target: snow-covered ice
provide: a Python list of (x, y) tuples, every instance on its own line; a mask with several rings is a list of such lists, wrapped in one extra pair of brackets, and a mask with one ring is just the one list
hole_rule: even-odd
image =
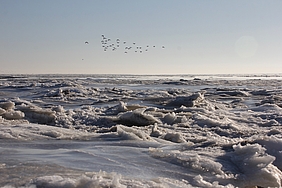
[(147, 187), (282, 187), (282, 75), (132, 75), (0, 75), (0, 187)]

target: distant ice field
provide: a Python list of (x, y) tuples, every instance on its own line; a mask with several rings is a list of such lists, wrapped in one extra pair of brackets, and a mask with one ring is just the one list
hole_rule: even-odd
[(256, 187), (282, 187), (282, 74), (271, 74), (249, 75), (0, 75), (0, 187), (7, 187)]

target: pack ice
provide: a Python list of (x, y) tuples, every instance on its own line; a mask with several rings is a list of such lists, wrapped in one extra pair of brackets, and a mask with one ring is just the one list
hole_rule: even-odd
[(214, 187), (282, 187), (282, 75), (131, 75), (0, 75), (0, 183), (1, 187)]

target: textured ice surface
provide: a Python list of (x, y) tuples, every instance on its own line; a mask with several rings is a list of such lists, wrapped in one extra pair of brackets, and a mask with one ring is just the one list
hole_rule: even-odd
[(208, 75), (142, 76), (124, 75), (2, 75), (0, 81), (0, 186), (13, 187), (256, 187), (281, 187), (282, 173), (282, 79), (277, 75), (273, 77), (262, 75)]

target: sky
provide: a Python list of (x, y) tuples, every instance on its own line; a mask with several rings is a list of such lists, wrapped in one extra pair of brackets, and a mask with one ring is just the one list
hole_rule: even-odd
[(235, 74), (282, 73), (282, 0), (156, 0), (5, 0), (0, 0), (0, 74)]

